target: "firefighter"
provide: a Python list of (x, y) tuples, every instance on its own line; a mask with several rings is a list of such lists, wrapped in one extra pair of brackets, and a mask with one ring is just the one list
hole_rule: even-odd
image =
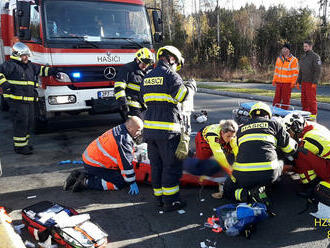
[(81, 191), (85, 189), (106, 190), (120, 190), (129, 184), (130, 187), (129, 194), (138, 194), (139, 190), (136, 181), (135, 173), (132, 162), (133, 162), (133, 152), (134, 140), (140, 136), (143, 128), (143, 122), (138, 116), (133, 116), (128, 118), (126, 122), (109, 130), (96, 139), (87, 147), (82, 156), (84, 163), (85, 173), (78, 170), (73, 171), (66, 180), (63, 187), (64, 190), (69, 190), (71, 187), (73, 192)]
[(189, 136), (184, 133), (180, 135), (182, 126), (180, 124), (182, 117), (179, 107), (179, 103), (183, 103), (189, 94), (193, 94), (196, 90), (196, 85), (193, 80), (185, 83), (177, 72), (183, 65), (184, 61), (180, 51), (175, 46), (165, 46), (158, 49), (157, 56), (158, 63), (155, 69), (146, 75), (141, 86), (141, 95), (147, 107), (145, 115), (143, 136), (148, 145), (148, 154), (152, 170), (152, 186), (158, 207), (163, 207), (164, 211), (173, 211), (184, 207), (186, 203), (180, 199), (179, 192), (179, 180), (182, 175), (182, 159), (186, 157), (189, 146)]
[(283, 54), (277, 58), (275, 66), (275, 70), (273, 78), (273, 86), (277, 85), (276, 86), (275, 95), (273, 101), (273, 106), (279, 104), (282, 109), (288, 109), (288, 105), (290, 105), (291, 89), (295, 87), (298, 76), (299, 71), (298, 62), (297, 58), (292, 55), (290, 51), (291, 47), (290, 44), (287, 43), (283, 45), (281, 52)]
[(33, 147), (29, 144), (30, 136), (30, 130), (32, 127), (34, 120), (34, 102), (38, 100), (36, 89), (38, 86), (38, 76), (53, 76), (57, 75), (57, 69), (39, 65), (32, 63), (29, 59), (31, 52), (27, 45), (17, 41), (12, 48), (12, 54), (9, 61), (4, 62), (0, 67), (0, 85), (2, 88), (4, 98), (8, 101), (13, 122), (14, 135), (13, 139), (15, 152), (24, 155), (28, 155), (33, 153)]
[(297, 143), (290, 136), (279, 122), (271, 120), (272, 114), (270, 108), (266, 103), (258, 102), (252, 106), (249, 113), (251, 120), (239, 127), (237, 134), (238, 153), (235, 161), (233, 165), (233, 171), (232, 176), (225, 181), (224, 188), (224, 193), (225, 197), (234, 200), (244, 202), (262, 202), (269, 206), (270, 203), (265, 191), (265, 187), (275, 181), (281, 175), (283, 166), (283, 161), (278, 160), (276, 149), (279, 148), (286, 154), (294, 153), (297, 147)]
[[(196, 158), (204, 160), (208, 159), (212, 156), (214, 156), (219, 165), (225, 170), (228, 175), (232, 175), (232, 169), (230, 163), (227, 158), (231, 155), (237, 156), (238, 148), (236, 142), (236, 133), (238, 129), (237, 123), (233, 120), (222, 120), (219, 124), (215, 124), (206, 126), (200, 130), (197, 134), (195, 138), (196, 152)], [(233, 158), (229, 159), (233, 162)]]
[(303, 47), (304, 45), (304, 50), (305, 54), (300, 60), (299, 64), (300, 68), (299, 74), (297, 82), (301, 87), (301, 102), (303, 110), (311, 112), (310, 117), (315, 121), (317, 117), (317, 106), (316, 91), (318, 82), (320, 79), (322, 62), (321, 61), (320, 56), (313, 51), (313, 43), (310, 41), (305, 41)]
[(116, 99), (120, 106), (121, 114), (125, 120), (129, 116), (137, 116), (142, 118), (142, 114), (144, 107), (139, 98), (140, 86), (146, 73), (147, 68), (153, 63), (153, 56), (150, 50), (146, 48), (142, 48), (137, 51), (135, 59), (131, 62), (123, 66), (116, 77), (115, 82), (114, 90)]
[[(195, 138), (196, 152), (196, 158), (203, 160), (207, 160), (211, 157), (214, 156), (219, 165), (221, 166), (228, 175), (232, 175), (232, 169), (231, 165), (234, 161), (238, 151), (236, 140), (236, 133), (238, 129), (237, 123), (233, 120), (222, 120), (219, 124), (215, 124), (206, 126), (200, 130), (197, 134)], [(222, 188), (223, 186), (219, 184), (219, 192), (211, 194), (213, 198), (222, 198)]]
[(329, 206), (330, 206), (330, 131), (325, 127), (319, 124), (311, 122), (307, 122), (300, 114), (290, 114), (284, 117), (284, 123), (289, 133), (293, 137), (299, 142), (299, 146), (295, 161), (294, 162), (294, 169), (299, 175), (305, 191), (302, 195), (310, 199), (316, 198), (319, 201)]

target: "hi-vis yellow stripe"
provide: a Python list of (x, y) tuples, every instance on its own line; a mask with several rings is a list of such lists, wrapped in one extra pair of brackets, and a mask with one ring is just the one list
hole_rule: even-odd
[(33, 101), (36, 99), (33, 97), (17, 96), (16, 95), (8, 94), (3, 94), (4, 98), (9, 98), (15, 100), (29, 101)]
[(168, 195), (166, 196), (171, 195), (173, 195), (179, 192), (179, 185), (176, 186), (168, 188), (166, 187), (162, 187), (163, 195)]
[(179, 102), (175, 99), (173, 99), (171, 95), (163, 93), (148, 93), (143, 95), (144, 101), (145, 103), (153, 101), (162, 101), (171, 103), (176, 104)]
[(116, 81), (114, 86), (115, 88), (119, 87), (123, 89), (126, 89), (126, 85), (127, 86), (125, 82), (120, 82), (118, 81), (117, 83)]
[(238, 139), (238, 145), (240, 145), (245, 142), (250, 141), (263, 141), (271, 143), (275, 145), (276, 145), (277, 141), (277, 140), (273, 135), (267, 134), (247, 134)]
[(187, 88), (183, 85), (181, 85), (179, 90), (175, 97), (175, 98), (178, 102), (182, 102), (184, 98), (187, 94)]
[[(9, 80), (7, 81), (11, 84), (18, 85), (25, 85), (23, 86), (29, 85), (34, 86), (35, 84), (35, 82), (31, 81), (21, 81)], [(38, 86), (38, 84), (35, 85)]]
[(132, 89), (130, 90), (140, 91), (140, 86), (132, 83), (129, 83), (127, 86), (127, 88)]
[(256, 171), (271, 170), (275, 167), (278, 162), (279, 161), (273, 160), (275, 161), (265, 162), (247, 163), (242, 163), (234, 162), (233, 169), (239, 171)]
[(144, 123), (144, 128), (153, 129), (166, 130), (171, 131), (180, 132), (181, 130), (180, 124), (176, 123), (166, 122), (157, 121), (153, 121), (145, 120)]
[(119, 99), (121, 97), (125, 97), (126, 95), (124, 90), (122, 90), (118, 92), (115, 94), (116, 99)]
[(2, 85), (5, 81), (6, 83), (6, 78), (2, 78), (1, 80), (0, 78), (0, 85)]

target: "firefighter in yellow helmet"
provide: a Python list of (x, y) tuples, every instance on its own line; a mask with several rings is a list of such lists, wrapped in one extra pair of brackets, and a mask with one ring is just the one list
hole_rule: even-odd
[(136, 53), (134, 61), (131, 62), (121, 67), (115, 79), (115, 83), (114, 87), (115, 97), (119, 104), (122, 117), (126, 120), (130, 116), (137, 116), (143, 119), (142, 114), (144, 107), (139, 98), (140, 86), (146, 73), (148, 67), (153, 64), (153, 55), (151, 51), (147, 48), (140, 48)]
[(297, 148), (297, 144), (290, 136), (279, 122), (271, 119), (272, 115), (270, 107), (266, 104), (262, 102), (258, 102), (252, 106), (249, 114), (251, 119), (243, 125), (238, 128), (237, 136), (238, 152), (236, 159), (233, 165), (233, 171), (232, 176), (225, 181), (224, 188), (224, 193), (225, 197), (234, 200), (244, 202), (262, 202), (269, 206), (270, 203), (265, 191), (265, 187), (275, 181), (281, 175), (283, 167), (283, 161), (278, 160), (276, 149), (280, 148), (283, 153), (289, 155), (295, 152)]
[(32, 154), (33, 148), (30, 143), (30, 130), (34, 122), (34, 103), (38, 98), (37, 93), (35, 89), (38, 85), (37, 77), (52, 76), (57, 75), (57, 69), (39, 65), (32, 63), (29, 59), (31, 52), (28, 46), (20, 42), (16, 42), (12, 48), (12, 54), (9, 60), (0, 65), (0, 87), (2, 88), (4, 97), (9, 104), (11, 114), (12, 114), (14, 134), (13, 140), (14, 142), (14, 149), (16, 153), (27, 155)]
[(185, 156), (189, 146), (189, 137), (181, 135), (181, 122), (183, 114), (178, 105), (185, 102), (189, 94), (194, 94), (196, 87), (194, 81), (185, 83), (176, 71), (182, 67), (184, 60), (180, 51), (175, 46), (164, 46), (159, 49), (157, 53), (158, 62), (157, 67), (147, 74), (141, 86), (141, 95), (147, 107), (144, 122), (144, 131), (143, 136), (148, 145), (148, 153), (152, 170), (152, 185), (157, 204), (158, 206), (163, 207), (164, 211), (172, 211), (183, 208), (186, 204), (180, 198), (179, 180), (182, 175), (182, 160)]

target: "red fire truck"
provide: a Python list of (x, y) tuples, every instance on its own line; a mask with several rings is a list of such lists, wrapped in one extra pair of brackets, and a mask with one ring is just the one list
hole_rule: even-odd
[[(136, 51), (143, 46), (153, 50), (153, 42), (161, 42), (162, 25), (160, 10), (152, 8), (148, 11), (142, 0), (2, 0), (0, 4), (1, 23), (0, 44), (0, 62), (9, 59), (12, 45), (18, 41), (24, 42), (32, 51), (31, 61), (38, 64), (54, 67), (66, 74), (60, 81), (54, 77), (40, 79), (41, 87), (37, 89), (39, 100), (36, 106), (38, 120), (43, 121), (57, 113), (64, 112), (77, 114), (76, 113), (87, 111), (92, 114), (118, 111), (113, 92), (114, 79), (120, 66), (133, 60)], [(1, 109), (7, 108), (1, 95)], [(153, 24), (154, 35), (152, 35), (151, 22)], [(152, 22), (149, 18), (148, 12), (152, 15)]]

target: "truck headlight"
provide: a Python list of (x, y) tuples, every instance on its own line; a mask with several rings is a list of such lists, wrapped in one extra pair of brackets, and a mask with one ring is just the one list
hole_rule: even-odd
[(69, 104), (76, 103), (76, 96), (74, 95), (64, 95), (60, 96), (49, 96), (48, 99), (48, 103), (51, 105)]
[(69, 83), (71, 82), (71, 80), (69, 76), (67, 76), (69, 75), (63, 72), (58, 72), (55, 77), (58, 82)]

